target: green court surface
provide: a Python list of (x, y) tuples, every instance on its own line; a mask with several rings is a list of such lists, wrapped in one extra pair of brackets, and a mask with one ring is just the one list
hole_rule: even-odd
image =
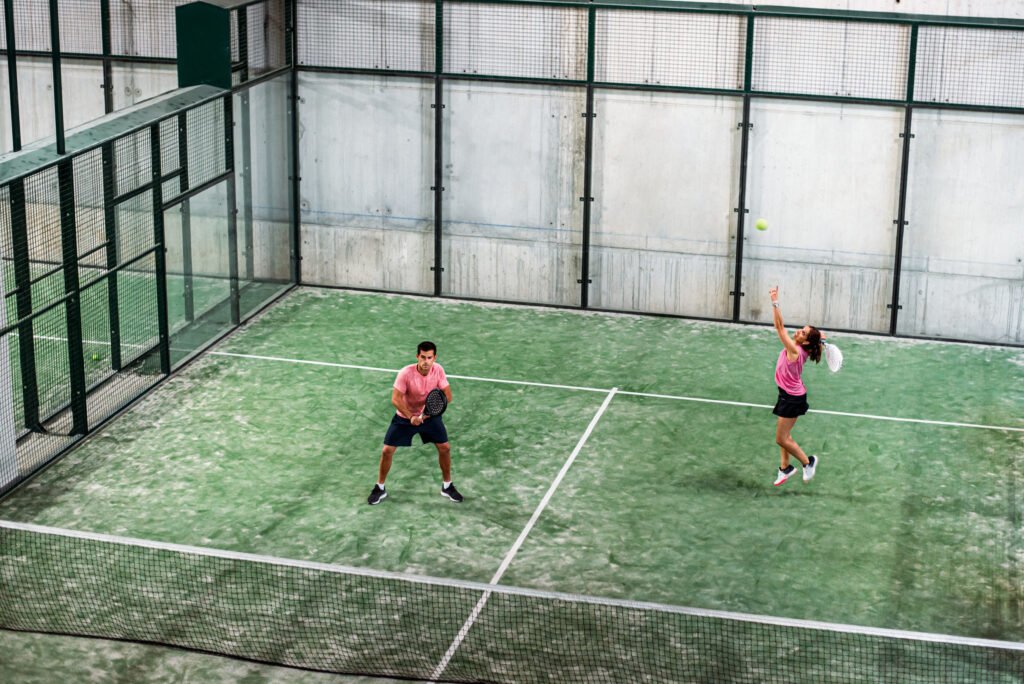
[[(1, 503), (0, 519), (173, 543), (485, 583), (499, 572), (502, 585), (717, 610), (1024, 642), (1024, 546), (1019, 489), (1024, 476), (1024, 350), (834, 334), (847, 359), (840, 374), (809, 365), (804, 371), (812, 412), (798, 421), (794, 437), (821, 461), (815, 480), (772, 487), (779, 451), (774, 442), (774, 364), (781, 345), (771, 328), (299, 288)], [(452, 443), (454, 478), (467, 500), (459, 506), (440, 496), (436, 452), (428, 444), (398, 451), (388, 482), (389, 497), (378, 507), (366, 506), (389, 416), (391, 383), (424, 338), (435, 341), (455, 398), (445, 417)]]

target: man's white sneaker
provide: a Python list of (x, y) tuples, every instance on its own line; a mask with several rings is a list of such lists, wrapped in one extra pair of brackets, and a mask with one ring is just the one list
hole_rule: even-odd
[(780, 468), (777, 473), (777, 476), (774, 482), (774, 486), (780, 486), (793, 475), (796, 473), (796, 468), (792, 465), (790, 465), (784, 470)]
[(809, 461), (808, 465), (803, 466), (803, 481), (806, 482), (811, 480), (815, 476), (815, 472), (818, 461), (817, 457), (812, 455), (813, 456), (809, 456)]

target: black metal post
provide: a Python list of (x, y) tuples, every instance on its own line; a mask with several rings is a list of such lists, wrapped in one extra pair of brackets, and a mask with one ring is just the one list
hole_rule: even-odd
[(18, 326), (19, 356), (22, 387), (24, 420), (27, 428), (37, 431), (42, 431), (39, 412), (38, 384), (35, 357), (35, 351), (32, 313), (31, 276), (24, 182), (21, 178), (10, 183), (9, 195), (11, 206), (12, 244), (14, 273), (15, 277), (17, 315), (20, 322)]
[(910, 50), (909, 54), (904, 129), (901, 135), (903, 140), (897, 217), (895, 221), (896, 231), (893, 277), (892, 300), (888, 307), (890, 311), (890, 335), (897, 335), (898, 316), (901, 306), (899, 302), (903, 244), (907, 224), (906, 215), (906, 204), (910, 157), (910, 142), (913, 137), (912, 130), (912, 122), (918, 34), (918, 25), (912, 25), (911, 30)]
[(591, 211), (593, 201), (592, 190), (593, 160), (593, 122), (596, 115), (594, 111), (595, 46), (596, 26), (596, 8), (590, 7), (588, 11), (587, 81), (585, 111), (582, 115), (585, 120), (585, 134), (583, 196), (579, 199), (583, 202), (582, 215), (581, 276), (578, 282), (580, 286), (580, 307), (586, 309), (589, 305), (590, 265)]
[(432, 190), (434, 191), (434, 264), (431, 268), (434, 276), (433, 281), (434, 296), (441, 296), (443, 283), (442, 275), (444, 270), (442, 253), (443, 243), (443, 175), (444, 98), (443, 85), (444, 50), (443, 41), (443, 0), (435, 0), (435, 58), (434, 81), (434, 146), (434, 174)]
[(12, 137), (12, 151), (20, 151), (22, 146), (21, 138), (20, 111), (18, 88), (16, 45), (13, 0), (4, 0), (6, 44), (7, 48), (8, 86), (10, 97), (10, 110)]
[(110, 0), (100, 0), (101, 18), (102, 63), (104, 102), (105, 112), (110, 113), (114, 111), (113, 90), (111, 25)]
[(150, 128), (153, 204), (153, 228), (154, 232), (156, 281), (160, 360), (161, 372), (167, 376), (171, 371), (169, 320), (167, 292), (166, 244), (165, 240), (163, 194), (162, 190), (161, 163), (160, 125), (156, 122)]
[(290, 170), (289, 179), (291, 214), (291, 229), (289, 234), (290, 250), (290, 278), (292, 283), (299, 284), (302, 278), (301, 267), (301, 227), (299, 147), (299, 115), (297, 35), (297, 0), (286, 0), (289, 6), (286, 16), (288, 24), (286, 28), (286, 53), (290, 61), (289, 105), (290, 109)]
[(57, 164), (60, 208), (62, 256), (65, 292), (71, 294), (65, 304), (68, 359), (71, 390), (72, 432), (76, 434), (86, 434), (88, 427), (85, 374), (83, 352), (83, 340), (81, 324), (81, 298), (78, 259), (73, 164), (69, 157)]
[(102, 159), (105, 229), (107, 268), (110, 272), (107, 285), (111, 365), (114, 372), (122, 369), (119, 305), (118, 274), (115, 269), (118, 262), (117, 233), (117, 219), (115, 198), (115, 159), (113, 143), (107, 142), (102, 147)]
[(63, 102), (60, 49), (60, 38), (58, 0), (49, 0), (49, 9), (52, 61), (54, 110), (56, 145), (56, 152), (61, 155), (65, 154), (65, 143), (63, 109)]
[(750, 120), (751, 92), (753, 60), (754, 18), (751, 14), (747, 19), (747, 27), (742, 118), (739, 126), (741, 130), (741, 139), (739, 189), (736, 211), (737, 216), (736, 227), (737, 226), (734, 283), (734, 289), (730, 293), (733, 298), (733, 309), (732, 320), (735, 322), (740, 320), (741, 299), (745, 294), (742, 290), (742, 277), (745, 219), (748, 210), (746, 206), (746, 194), (749, 148), (749, 132), (752, 126)]

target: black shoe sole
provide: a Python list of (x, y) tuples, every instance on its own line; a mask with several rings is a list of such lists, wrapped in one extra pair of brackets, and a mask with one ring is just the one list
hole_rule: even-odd
[(383, 495), (379, 497), (376, 501), (368, 501), (369, 506), (370, 505), (377, 505), (388, 496), (385, 492)]
[(451, 496), (447, 493), (442, 490), (440, 495), (444, 496), (450, 500), (455, 503), (461, 503), (463, 499), (456, 499)]

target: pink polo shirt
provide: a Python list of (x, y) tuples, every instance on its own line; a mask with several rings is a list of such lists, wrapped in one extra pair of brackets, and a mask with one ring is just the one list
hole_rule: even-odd
[(806, 395), (807, 390), (802, 381), (801, 375), (804, 364), (809, 355), (803, 347), (799, 347), (799, 354), (797, 360), (789, 362), (785, 348), (781, 351), (776, 364), (775, 379), (777, 386), (788, 394), (796, 396)]
[[(425, 377), (418, 371), (416, 363), (407, 366), (400, 371), (394, 383), (393, 388), (404, 394), (410, 410), (416, 415), (421, 414), (424, 410), (426, 395), (435, 388), (443, 390), (449, 386), (445, 373), (440, 364), (435, 363)], [(400, 411), (395, 410), (398, 415), (403, 415)], [(411, 420), (411, 416), (403, 416), (403, 417)]]

